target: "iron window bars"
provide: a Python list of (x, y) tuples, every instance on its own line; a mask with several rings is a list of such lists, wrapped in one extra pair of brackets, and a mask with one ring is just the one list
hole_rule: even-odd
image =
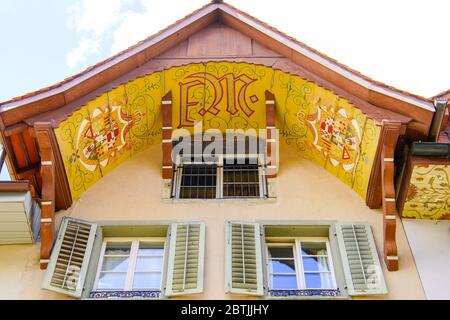
[(173, 179), (172, 198), (179, 199), (228, 199), (251, 198), (267, 198), (267, 182), (264, 163), (260, 156), (256, 155), (234, 156), (221, 155), (211, 161), (195, 161), (196, 157), (190, 158), (178, 157), (177, 164), (174, 173)]

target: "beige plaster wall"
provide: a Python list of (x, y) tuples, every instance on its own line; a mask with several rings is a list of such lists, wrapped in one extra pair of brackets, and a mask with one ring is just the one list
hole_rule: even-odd
[(450, 275), (449, 271), (450, 267), (450, 221), (409, 220), (404, 219), (403, 222), (404, 228), (409, 241), (414, 258), (426, 295), (428, 299), (450, 300)]
[[(206, 222), (207, 231), (204, 294), (191, 298), (200, 299), (223, 299), (236, 298), (224, 294), (224, 258), (225, 220), (332, 220), (368, 222), (372, 225), (380, 258), (382, 254), (382, 219), (380, 211), (368, 209), (363, 201), (357, 194), (326, 171), (307, 160), (299, 159), (298, 155), (288, 146), (282, 144), (280, 152), (281, 167), (277, 182), (278, 199), (274, 202), (258, 201), (205, 201), (185, 203), (172, 203), (162, 200), (161, 157), (161, 146), (155, 146), (126, 162), (87, 191), (68, 211), (59, 214), (59, 218), (63, 215), (89, 220), (198, 220)], [(43, 274), (38, 268), (39, 254), (39, 246), (0, 246), (0, 298), (15, 299), (49, 299), (66, 297), (49, 293), (39, 289)], [(384, 269), (389, 294), (385, 299), (425, 299), (424, 292), (401, 223), (399, 223), (397, 232), (400, 263), (400, 271), (391, 273)]]

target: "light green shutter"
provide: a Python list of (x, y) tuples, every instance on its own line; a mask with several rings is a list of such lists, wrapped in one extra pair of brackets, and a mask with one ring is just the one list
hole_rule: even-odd
[(349, 295), (353, 296), (360, 295), (376, 295), (387, 294), (387, 290), (381, 265), (378, 256), (371, 228), (369, 224), (336, 224), (336, 230), (338, 242), (343, 263), (343, 267)]
[(84, 284), (97, 229), (97, 225), (89, 222), (65, 217), (61, 224), (60, 230), (47, 268), (42, 287), (47, 290), (53, 291), (75, 297), (80, 298), (83, 292)]
[(261, 237), (259, 224), (246, 222), (227, 222), (226, 229), (226, 292), (231, 293), (260, 296), (264, 295), (262, 262)]
[(196, 294), (203, 292), (204, 257), (205, 243), (205, 223), (178, 223), (171, 226), (169, 257), (166, 288), (165, 295), (170, 296)]

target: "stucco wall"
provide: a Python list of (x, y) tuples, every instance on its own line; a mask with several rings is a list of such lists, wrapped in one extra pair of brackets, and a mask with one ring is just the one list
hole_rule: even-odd
[[(124, 163), (82, 195), (69, 211), (59, 214), (59, 218), (63, 215), (89, 220), (201, 220), (206, 222), (206, 255), (204, 289), (204, 294), (191, 298), (206, 299), (228, 299), (233, 297), (224, 294), (224, 258), (225, 220), (316, 220), (367, 221), (372, 225), (380, 258), (382, 254), (382, 219), (380, 211), (368, 209), (363, 201), (358, 195), (328, 172), (308, 160), (301, 159), (291, 147), (281, 144), (280, 157), (281, 165), (277, 183), (278, 198), (276, 202), (250, 201), (172, 203), (162, 202), (161, 155), (161, 146), (156, 145)], [(17, 299), (29, 298), (33, 299), (66, 298), (39, 290), (43, 272), (38, 268), (39, 254), (39, 246), (10, 246), (0, 248), (0, 298)], [(401, 223), (398, 223), (398, 242), (400, 261), (400, 271), (391, 273), (383, 268), (390, 295), (383, 297), (389, 299), (421, 299), (425, 297), (420, 281)]]
[(450, 262), (450, 221), (434, 221), (412, 220), (404, 220), (403, 223), (406, 234), (408, 238), (418, 271), (427, 297), (429, 299), (450, 299), (450, 276), (449, 272)]

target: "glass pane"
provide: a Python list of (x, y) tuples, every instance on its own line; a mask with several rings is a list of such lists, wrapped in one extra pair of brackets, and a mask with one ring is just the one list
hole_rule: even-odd
[(161, 271), (162, 269), (163, 258), (161, 257), (139, 257), (137, 258), (136, 267), (136, 271)]
[(293, 260), (272, 260), (271, 263), (271, 272), (276, 273), (295, 273), (295, 261)]
[(304, 271), (330, 271), (327, 257), (303, 257), (303, 263)]
[(331, 273), (307, 273), (305, 274), (305, 278), (306, 288), (309, 289), (332, 289), (333, 285)]
[(108, 242), (106, 247), (105, 254), (106, 255), (129, 255), (131, 250), (131, 242)]
[(272, 284), (271, 289), (275, 290), (280, 289), (298, 289), (296, 276), (294, 275), (273, 275), (271, 276), (272, 280)]
[(128, 274), (124, 273), (101, 273), (100, 276), (98, 285), (98, 289), (123, 290), (125, 287), (126, 275)]
[(104, 257), (102, 268), (102, 271), (126, 272), (127, 272), (128, 269), (129, 259), (128, 257)]
[(293, 258), (294, 254), (293, 253), (293, 248), (291, 247), (270, 247), (269, 249), (270, 257), (273, 258)]
[(302, 251), (302, 255), (307, 255), (305, 256), (312, 255), (327, 255), (326, 243), (324, 242), (301, 242)]
[(139, 290), (140, 289), (160, 289), (161, 281), (161, 274), (159, 273), (135, 273), (134, 278), (133, 285), (133, 289)]
[(158, 256), (164, 254), (164, 243), (156, 242), (140, 242), (139, 246), (138, 255), (154, 255)]

